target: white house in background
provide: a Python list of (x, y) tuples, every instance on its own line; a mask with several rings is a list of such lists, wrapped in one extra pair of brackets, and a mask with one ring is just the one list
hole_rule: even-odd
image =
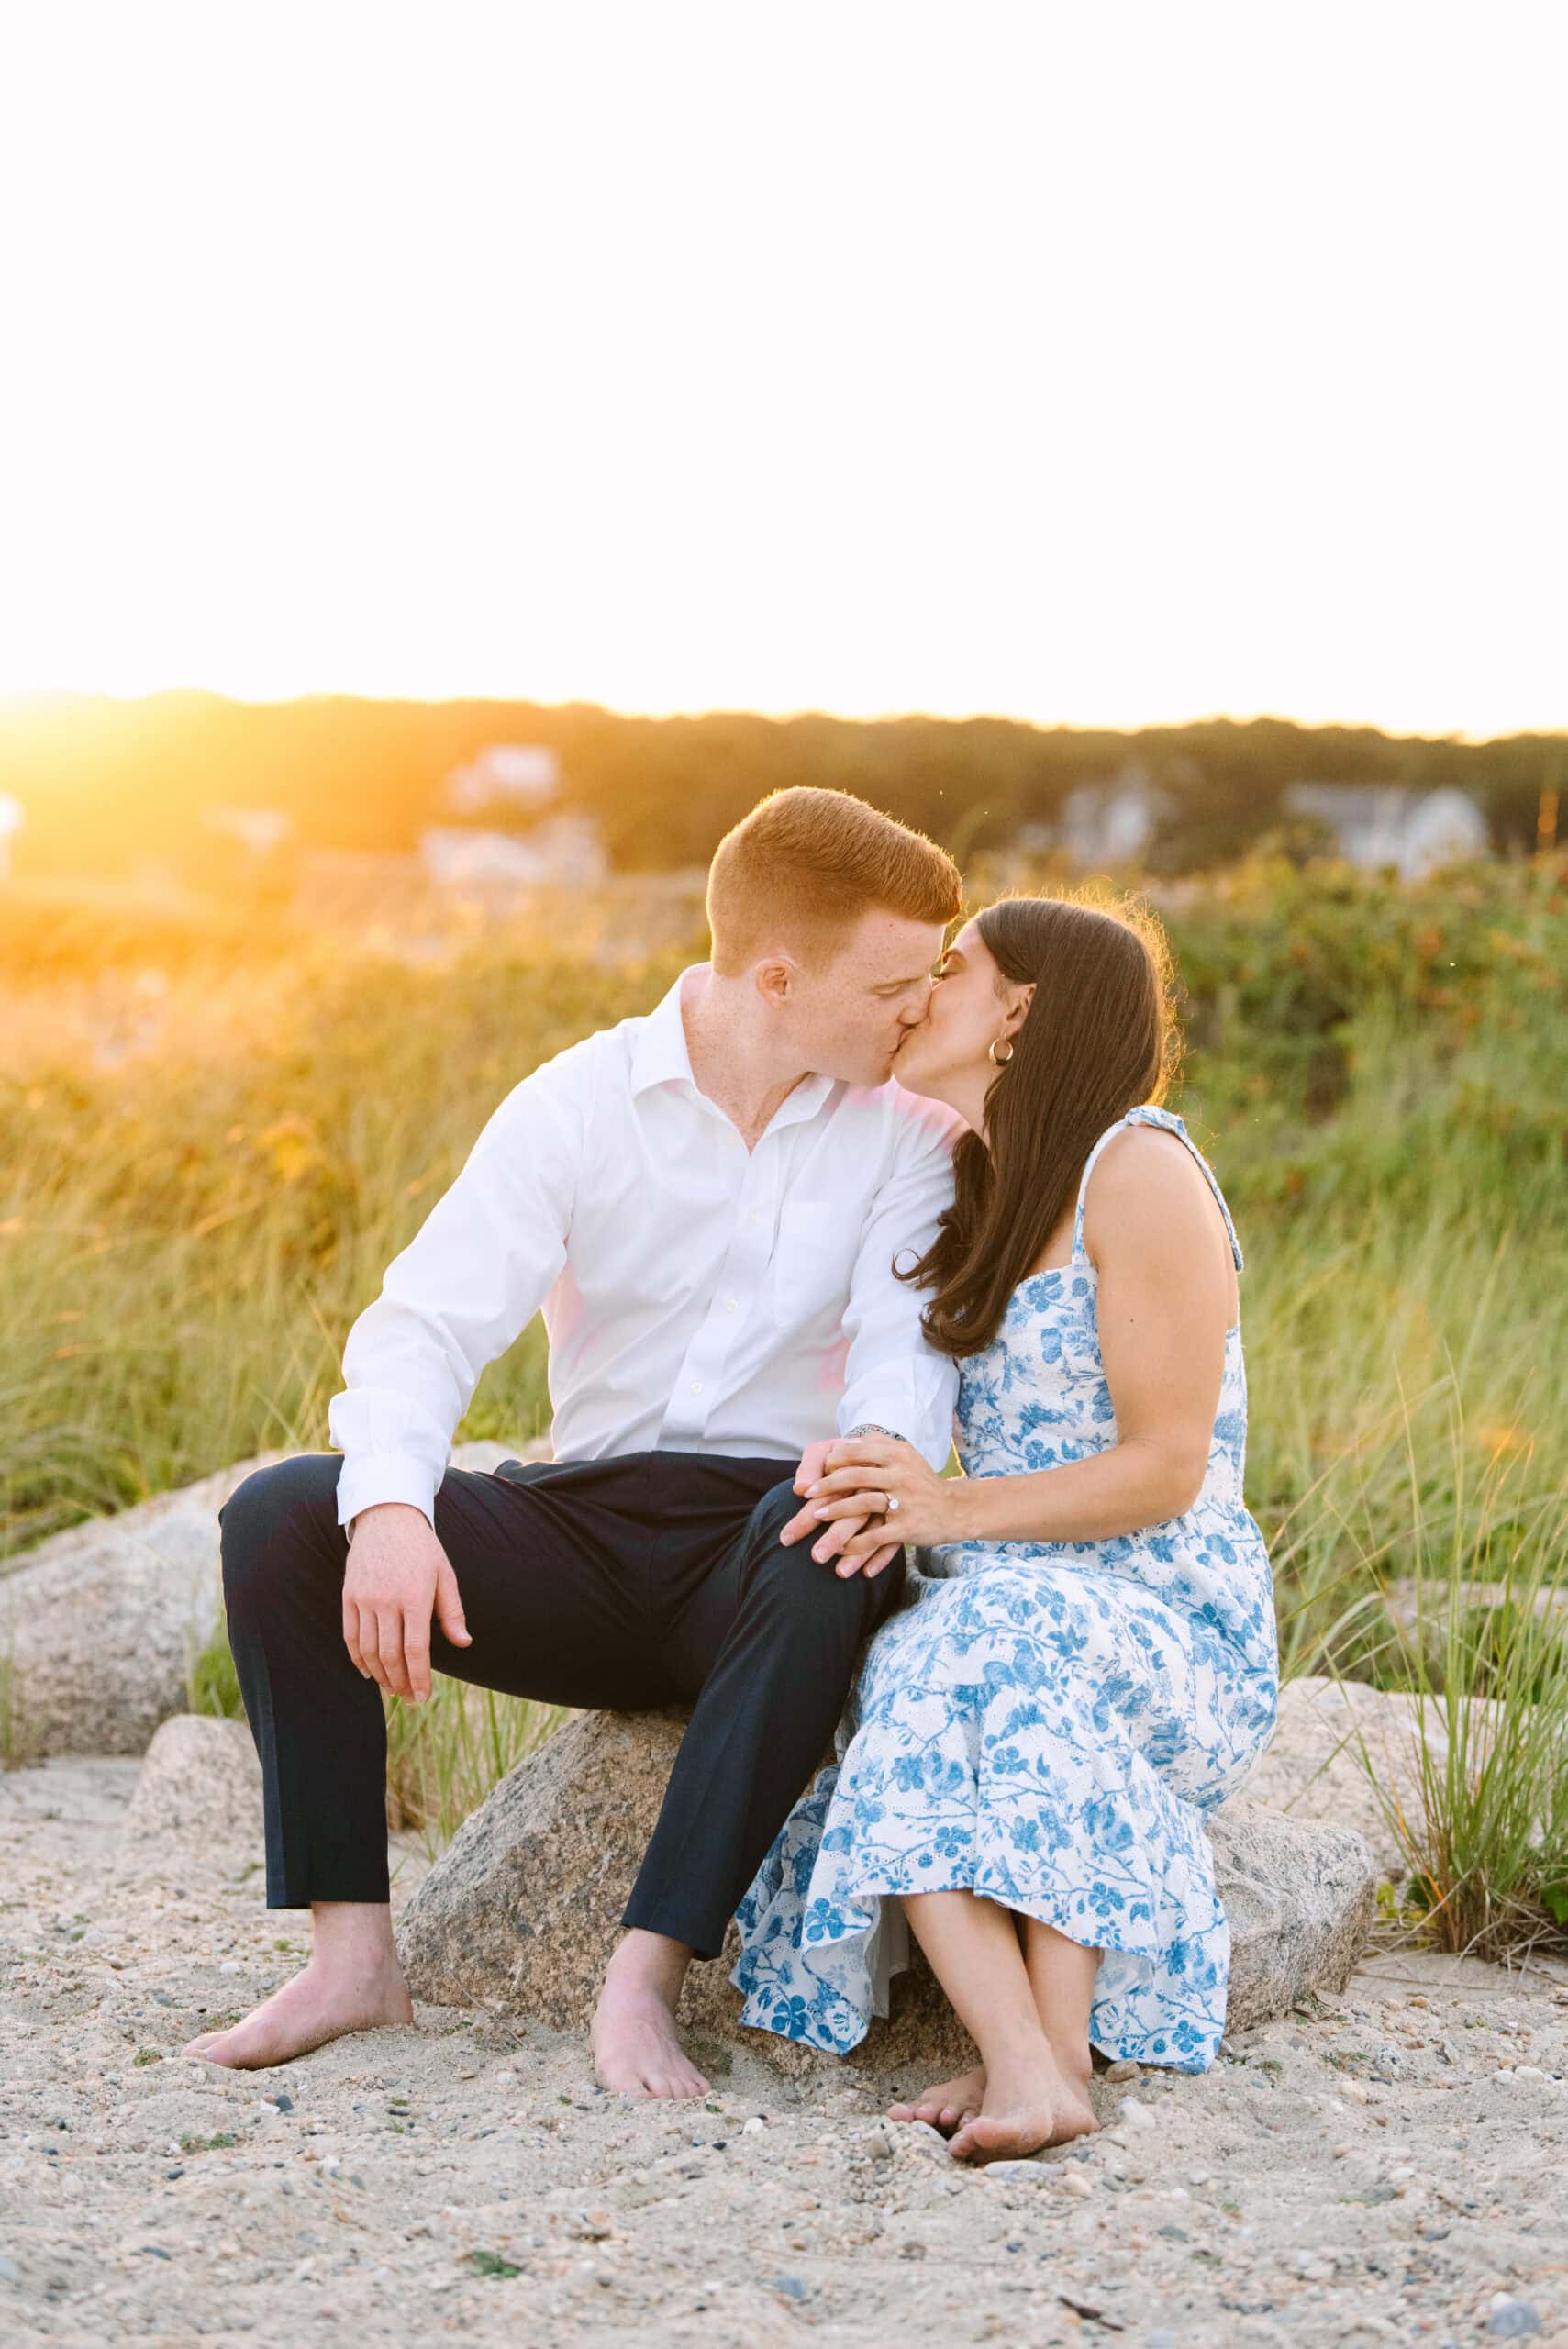
[(561, 779), (556, 751), (546, 745), (493, 744), (483, 748), (471, 762), (450, 771), (442, 782), (441, 801), (450, 813), (471, 815), (510, 808), (535, 813), (554, 799)]
[(1483, 811), (1467, 794), (1450, 786), (1425, 793), (1394, 786), (1300, 783), (1286, 786), (1282, 802), (1288, 814), (1320, 818), (1332, 829), (1341, 857), (1362, 867), (1394, 866), (1406, 881), (1417, 879), (1444, 865), (1489, 853), (1490, 831)]
[(22, 802), (10, 794), (0, 793), (0, 882), (10, 877), (11, 840), (26, 822), (26, 808)]
[(429, 827), (419, 835), (418, 854), (426, 877), (435, 887), (471, 896), (501, 896), (544, 886), (588, 889), (600, 885), (608, 871), (608, 859), (596, 825), (589, 817), (562, 813), (545, 819), (523, 835), (462, 827)]
[(295, 833), (295, 818), (287, 811), (276, 808), (209, 806), (203, 812), (204, 826), (236, 841), (250, 854), (260, 861), (272, 854)]
[(1156, 785), (1143, 763), (1129, 759), (1111, 780), (1080, 785), (1068, 795), (1054, 823), (1031, 823), (1020, 829), (1015, 845), (1030, 853), (1060, 848), (1079, 869), (1114, 866), (1140, 860), (1161, 819), (1177, 806), (1173, 795)]

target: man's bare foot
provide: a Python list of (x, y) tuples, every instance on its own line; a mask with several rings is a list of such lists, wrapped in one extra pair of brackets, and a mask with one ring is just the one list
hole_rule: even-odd
[(182, 2052), (229, 2068), (261, 2068), (284, 2064), (342, 2034), (384, 2025), (409, 2025), (415, 2021), (411, 1999), (395, 1961), (371, 1970), (344, 1971), (316, 1957), (270, 1998), (228, 2030), (203, 2032), (187, 2043)]
[(1021, 2158), (1050, 2144), (1062, 2143), (1100, 2129), (1085, 2089), (1064, 2072), (1044, 2038), (998, 2057), (988, 2065), (981, 2113), (965, 2121), (950, 2142), (954, 2158), (985, 2161), (1000, 2158)]
[(892, 2104), (886, 2116), (905, 2124), (917, 2121), (949, 2132), (981, 2112), (987, 2077), (983, 2066), (967, 2073), (933, 2086), (912, 2102)]
[(670, 2099), (696, 2098), (707, 2093), (709, 2084), (689, 2061), (681, 2047), (671, 2011), (654, 1992), (615, 1989), (607, 1982), (592, 2022), (590, 2035), (595, 2076), (601, 2087), (612, 2094)]
[(681, 2099), (705, 2096), (710, 2085), (684, 2054), (676, 2031), (673, 2015), (691, 1951), (659, 1935), (633, 1930), (618, 1946), (610, 1962), (589, 2033), (596, 2079), (608, 2093), (650, 2098)]

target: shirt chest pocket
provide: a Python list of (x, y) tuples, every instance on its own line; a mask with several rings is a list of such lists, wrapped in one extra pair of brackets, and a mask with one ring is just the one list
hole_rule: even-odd
[(835, 1323), (842, 1320), (860, 1239), (860, 1218), (853, 1210), (827, 1202), (794, 1202), (783, 1206), (773, 1266), (773, 1295), (775, 1316), (782, 1327), (797, 1328), (820, 1316), (830, 1315)]

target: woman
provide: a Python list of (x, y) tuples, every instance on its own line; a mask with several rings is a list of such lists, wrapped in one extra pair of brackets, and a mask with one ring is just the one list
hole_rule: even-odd
[(954, 1154), (954, 1201), (927, 1257), (900, 1274), (934, 1291), (924, 1316), (929, 1340), (962, 1364), (955, 1432), (963, 1477), (939, 1478), (909, 1443), (875, 1435), (845, 1440), (809, 1494), (819, 1520), (878, 1511), (837, 1563), (847, 1573), (885, 1543), (884, 1515), (916, 1546), (906, 1599), (871, 1642), (829, 1765), (790, 1815), (740, 1908), (742, 2021), (842, 2053), (862, 2039), (915, 1934), (984, 2058), (981, 2068), (890, 2111), (951, 2130), (956, 2156), (1019, 2154), (1093, 2131), (1091, 2042), (1107, 2054), (1196, 2072), (1211, 2067), (1224, 2023), (1230, 1941), (1202, 1820), (1248, 1775), (1275, 1721), (1278, 1658), (1268, 1552), (1242, 1497), (1247, 1407), (1236, 1276), (1244, 1262), (1223, 1197), (1180, 1118), (1157, 1106), (1176, 1056), (1167, 957), (1158, 925), (1131, 907), (1022, 897), (996, 903), (964, 926), (948, 953), (926, 1022), (900, 1048), (898, 1081), (957, 1108), (970, 1126)]

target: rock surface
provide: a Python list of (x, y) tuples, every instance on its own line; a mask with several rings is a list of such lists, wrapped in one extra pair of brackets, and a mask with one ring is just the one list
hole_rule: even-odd
[[(1408, 1859), (1389, 1813), (1396, 1803), (1418, 1836), (1425, 1819), (1421, 1749), (1424, 1742), (1429, 1770), (1440, 1788), (1448, 1753), (1448, 1709), (1445, 1698), (1377, 1690), (1364, 1683), (1304, 1675), (1282, 1686), (1276, 1726), (1269, 1745), (1247, 1781), (1247, 1798), (1299, 1822), (1329, 1822), (1356, 1830), (1372, 1848), (1381, 1876), (1398, 1887), (1411, 1875)], [(1468, 1710), (1466, 1739), (1473, 1775), (1480, 1766), (1503, 1707), (1491, 1699), (1462, 1699)], [(1362, 1750), (1376, 1774), (1375, 1787), (1362, 1758)]]
[(155, 1734), (144, 1758), (125, 1818), (125, 1836), (133, 1842), (151, 1837), (195, 1837), (200, 1841), (258, 1847), (263, 1839), (261, 1772), (249, 1727), (245, 1720), (179, 1714), (165, 1721)]
[[(682, 1709), (645, 1714), (581, 1714), (506, 1777), (443, 1853), (404, 1916), (399, 1945), (414, 1994), (433, 2003), (500, 2008), (531, 2015), (562, 2031), (586, 2023), (684, 1723)], [(1282, 1818), (1242, 1798), (1232, 1798), (1207, 1823), (1233, 1938), (1229, 2027), (1240, 2030), (1287, 2013), (1309, 1988), (1340, 1989), (1360, 1958), (1373, 1913), (1377, 1868), (1363, 1838), (1351, 1828)], [(890, 2020), (874, 2023), (849, 2064), (878, 2071), (916, 2062), (938, 2074), (974, 2061), (970, 2043), (917, 1949), (909, 1972), (895, 1978)], [(740, 1997), (728, 1977), (739, 1945), (733, 1926), (722, 1959), (691, 1969), (682, 2015), (698, 2040), (734, 2037)], [(766, 2032), (742, 2033), (765, 2059), (790, 2071), (840, 2063)]]
[[(140, 1754), (161, 1721), (186, 1709), (190, 1667), (222, 1622), (218, 1508), (251, 1471), (290, 1455), (270, 1451), (128, 1509), (69, 1529), (13, 1561), (0, 1580), (0, 1726), (6, 1760), (12, 1762), (76, 1753)], [(455, 1447), (453, 1464), (484, 1471), (508, 1457), (549, 1456), (549, 1445), (516, 1447), (485, 1441)]]

